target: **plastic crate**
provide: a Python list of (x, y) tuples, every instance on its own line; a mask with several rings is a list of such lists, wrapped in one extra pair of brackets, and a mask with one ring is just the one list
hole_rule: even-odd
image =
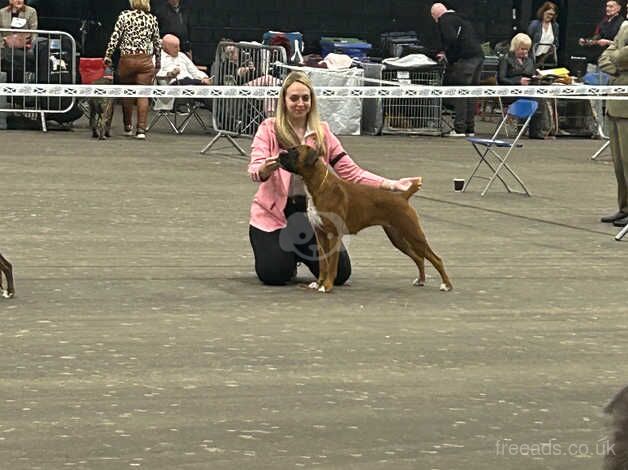
[(341, 53), (356, 58), (364, 58), (371, 49), (372, 45), (357, 38), (327, 37), (321, 37), (320, 41), (321, 49), (321, 54), (324, 58), (328, 53)]

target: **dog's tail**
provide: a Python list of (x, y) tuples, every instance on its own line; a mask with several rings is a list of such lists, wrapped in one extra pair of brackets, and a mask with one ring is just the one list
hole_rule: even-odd
[(404, 199), (408, 199), (421, 188), (421, 181), (413, 181), (410, 187), (405, 191), (401, 194), (406, 198)]

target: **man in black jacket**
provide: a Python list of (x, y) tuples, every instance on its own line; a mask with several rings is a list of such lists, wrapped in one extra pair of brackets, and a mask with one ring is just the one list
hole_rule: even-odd
[(190, 16), (186, 7), (182, 5), (180, 0), (168, 0), (155, 14), (158, 20), (160, 33), (162, 37), (167, 34), (171, 34), (179, 38), (181, 51), (191, 58), (192, 54), (190, 40)]
[[(442, 50), (438, 55), (439, 59), (444, 59), (448, 63), (445, 80), (447, 85), (479, 85), (481, 68), (484, 58), (480, 43), (470, 22), (464, 19), (454, 11), (448, 9), (441, 3), (434, 3), (431, 8), (431, 16), (437, 24), (440, 34)], [(454, 130), (448, 135), (455, 136), (474, 135), (474, 122), (476, 99), (470, 99), (456, 98), (454, 102), (455, 109)]]

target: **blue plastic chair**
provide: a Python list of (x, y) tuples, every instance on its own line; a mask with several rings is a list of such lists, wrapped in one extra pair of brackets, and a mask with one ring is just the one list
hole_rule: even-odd
[[(538, 101), (526, 99), (519, 99), (510, 105), (507, 112), (491, 138), (468, 137), (466, 140), (471, 143), (479, 158), (478, 162), (470, 175), (467, 179), (462, 191), (466, 190), (474, 178), (483, 178), (489, 180), (480, 196), (485, 195), (496, 178), (500, 180), (508, 192), (520, 193), (531, 196), (523, 181), (508, 164), (507, 161), (513, 149), (524, 147), (519, 141), (528, 127), (532, 117), (538, 108)], [(514, 139), (499, 139), (500, 133), (505, 127), (507, 121), (513, 119), (523, 123), (518, 133)], [(521, 187), (523, 191), (516, 191), (509, 186), (500, 174), (502, 170), (507, 171)], [(489, 177), (477, 175), (483, 164), (487, 166), (491, 173)], [(504, 149), (506, 153), (501, 153), (496, 149)]]
[(608, 85), (610, 82), (611, 76), (603, 72), (590, 72), (583, 75), (582, 82), (587, 85), (596, 86), (601, 86)]

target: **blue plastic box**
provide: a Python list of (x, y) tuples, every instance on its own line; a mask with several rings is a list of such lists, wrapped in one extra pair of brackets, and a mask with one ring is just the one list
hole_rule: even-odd
[(365, 58), (372, 47), (372, 45), (357, 38), (327, 37), (321, 37), (320, 41), (321, 49), (321, 54), (324, 58), (328, 53), (340, 53), (348, 55), (355, 58)]

